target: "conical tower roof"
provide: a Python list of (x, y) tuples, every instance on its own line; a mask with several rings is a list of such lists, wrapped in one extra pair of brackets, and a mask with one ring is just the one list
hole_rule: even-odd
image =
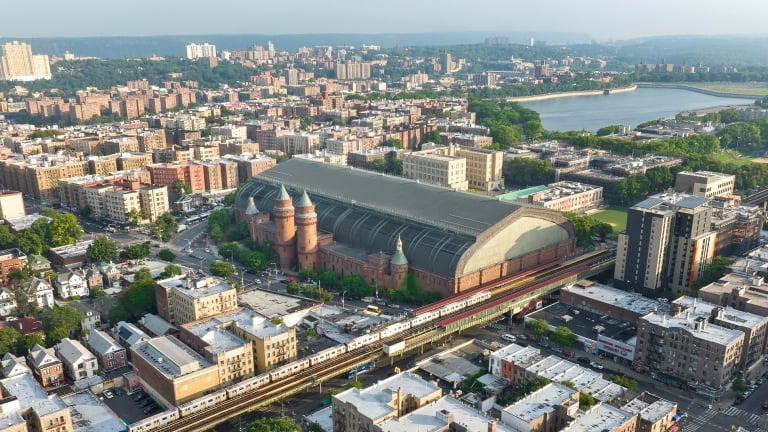
[(246, 216), (247, 215), (255, 215), (259, 213), (259, 211), (255, 204), (254, 198), (249, 196), (248, 201), (248, 205), (245, 211)]
[(280, 200), (290, 200), (291, 198), (284, 186), (282, 183), (280, 186), (280, 191), (278, 197), (275, 199)]
[(408, 261), (404, 254), (402, 250), (402, 241), (399, 235), (396, 244), (396, 250), (391, 259), (391, 264), (396, 265), (404, 265), (408, 264)]
[(305, 189), (299, 201), (294, 205), (297, 207), (309, 207), (313, 205), (313, 204), (308, 195), (306, 191)]

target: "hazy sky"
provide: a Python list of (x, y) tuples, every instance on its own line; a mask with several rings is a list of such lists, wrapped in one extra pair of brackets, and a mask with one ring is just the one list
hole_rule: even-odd
[(134, 36), (204, 34), (285, 34), (308, 33), (408, 33), (459, 30), (478, 30), (501, 34), (505, 31), (564, 31), (585, 33), (598, 40), (617, 39), (656, 35), (705, 34), (757, 34), (765, 32), (764, 21), (768, 14), (768, 0), (703, 1), (699, 0), (388, 0), (379, 1), (363, 0), (293, 0), (285, 1), (263, 0), (134, 0), (127, 2), (84, 0), (61, 1), (57, 0), (5, 0), (0, 8), (0, 37), (13, 38), (72, 36)]

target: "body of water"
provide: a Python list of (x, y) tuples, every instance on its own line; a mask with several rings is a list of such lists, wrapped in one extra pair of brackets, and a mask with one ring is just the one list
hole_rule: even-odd
[[(553, 131), (586, 130), (594, 132), (602, 127), (616, 124), (629, 126), (633, 128), (646, 121), (662, 118), (672, 118), (680, 112), (727, 105), (745, 105), (753, 103), (749, 99), (712, 96), (680, 89), (652, 88), (639, 88), (634, 91), (607, 95), (567, 97), (520, 103), (526, 107), (539, 112), (544, 129)], [(755, 96), (756, 101), (760, 96)]]

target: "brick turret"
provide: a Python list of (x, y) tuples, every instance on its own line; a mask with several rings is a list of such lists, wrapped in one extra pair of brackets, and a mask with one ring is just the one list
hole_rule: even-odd
[(296, 209), (295, 222), (297, 226), (297, 234), (296, 239), (299, 270), (306, 269), (316, 271), (318, 255), (317, 220), (317, 216), (314, 205), (305, 191), (296, 205)]
[(295, 211), (293, 206), (292, 199), (283, 185), (281, 185), (279, 194), (275, 201), (275, 205), (273, 211), (273, 216), (275, 227), (275, 240), (274, 244), (276, 255), (277, 253), (280, 268), (285, 269), (294, 269), (296, 262), (296, 230), (294, 218)]

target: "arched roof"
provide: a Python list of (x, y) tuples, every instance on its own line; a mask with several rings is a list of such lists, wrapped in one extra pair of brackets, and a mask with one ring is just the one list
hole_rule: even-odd
[[(248, 208), (248, 197), (253, 197), (257, 208), (270, 211), (283, 185), (297, 202), (305, 189), (315, 205), (320, 230), (332, 232), (337, 242), (369, 253), (394, 250), (398, 235), (403, 239), (403, 252), (411, 265), (436, 273), (452, 277), (463, 273), (462, 257), (472, 247), (498, 229), (497, 225), (505, 223), (522, 206), (484, 196), (437, 187), (398, 177), (384, 176), (368, 171), (300, 159), (290, 159), (258, 175), (238, 193), (236, 204), (239, 208)], [(533, 242), (530, 246), (534, 250), (546, 245)]]

